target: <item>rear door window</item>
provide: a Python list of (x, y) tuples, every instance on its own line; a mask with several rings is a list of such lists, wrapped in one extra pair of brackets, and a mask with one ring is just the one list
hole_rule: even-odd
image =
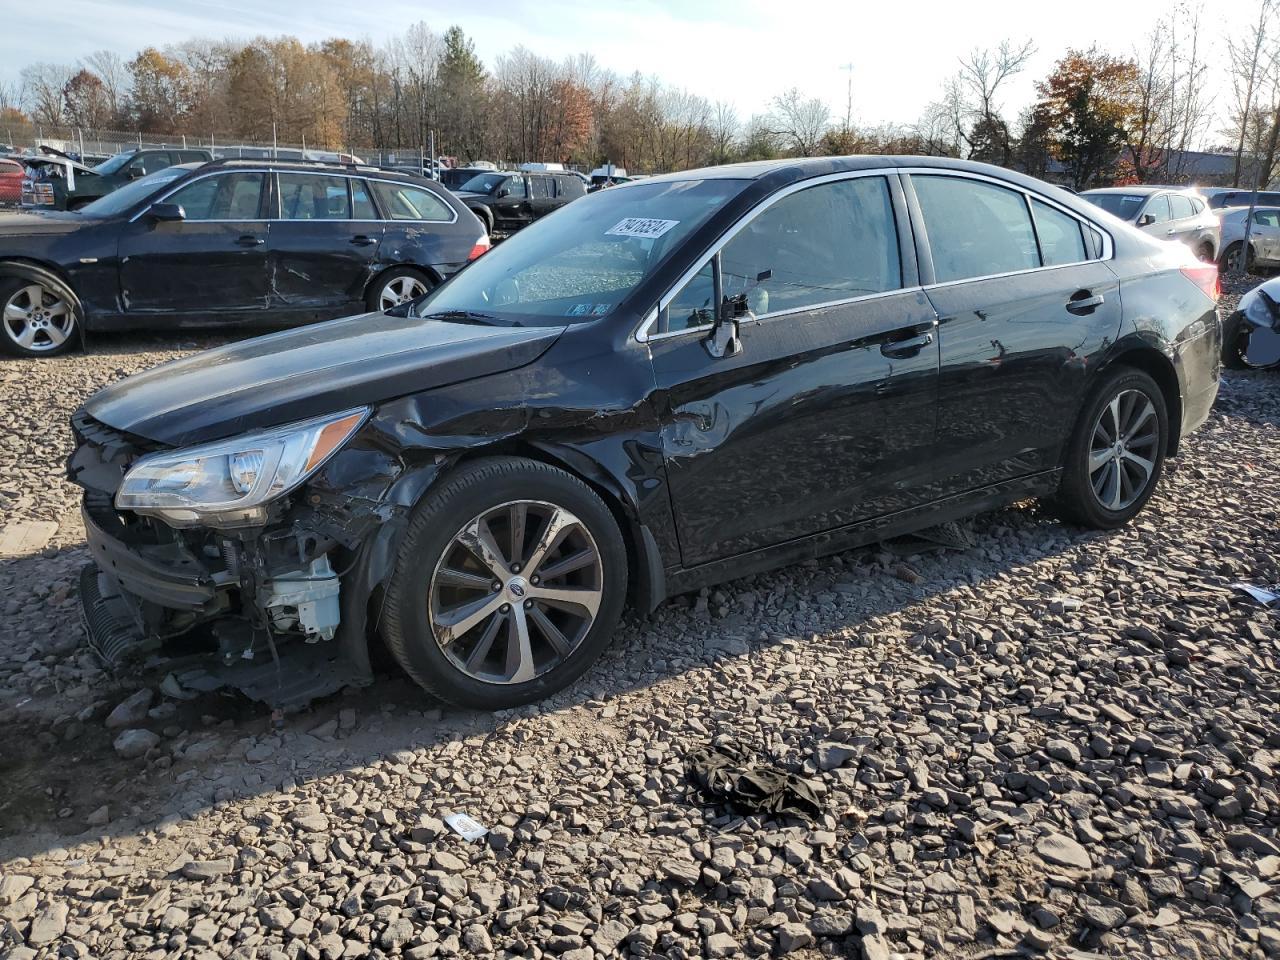
[(1173, 220), (1188, 219), (1194, 216), (1194, 210), (1192, 204), (1191, 199), (1183, 195), (1176, 194), (1170, 196), (1169, 200), (1171, 211), (1171, 216)]
[(551, 186), (551, 179), (547, 177), (536, 176), (530, 178), (530, 183), (531, 187), (530, 194), (531, 199), (552, 199), (553, 193)]
[(372, 187), (385, 218), (396, 220), (406, 220), (448, 222), (453, 219), (453, 210), (434, 193), (426, 189), (409, 184), (400, 184), (383, 181), (374, 181)]
[(1020, 192), (973, 179), (930, 175), (912, 175), (912, 182), (919, 201), (932, 255), (936, 280), (940, 283), (994, 275), (1035, 268), (1041, 265), (1028, 205)]
[(1081, 225), (1075, 218), (1043, 202), (1033, 199), (1032, 205), (1043, 263), (1047, 267), (1075, 263), (1090, 259), (1086, 252)]
[(758, 316), (839, 301), (900, 288), (902, 283), (898, 238), (888, 186), (883, 177), (862, 177), (809, 187), (780, 199), (751, 220), (722, 248), (722, 293), (727, 298), (746, 293), (749, 308)]
[(286, 220), (351, 220), (346, 178), (334, 176), (280, 172), (278, 178), (280, 197), (280, 218)]

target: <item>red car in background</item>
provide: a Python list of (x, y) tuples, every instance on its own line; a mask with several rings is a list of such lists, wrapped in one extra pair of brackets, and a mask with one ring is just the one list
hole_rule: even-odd
[(19, 161), (8, 158), (0, 158), (0, 205), (11, 205), (16, 206), (20, 203), (21, 195), (21, 186), (24, 176), (24, 167)]

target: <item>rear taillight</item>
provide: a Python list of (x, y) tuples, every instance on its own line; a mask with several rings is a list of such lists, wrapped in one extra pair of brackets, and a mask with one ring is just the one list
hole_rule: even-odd
[(480, 239), (472, 248), (468, 256), (468, 261), (475, 260), (487, 252), (491, 247), (491, 242), (488, 236), (484, 235)]
[(1193, 266), (1180, 267), (1182, 274), (1200, 287), (1205, 294), (1216, 301), (1220, 298), (1221, 290), (1220, 276), (1217, 265), (1201, 263)]

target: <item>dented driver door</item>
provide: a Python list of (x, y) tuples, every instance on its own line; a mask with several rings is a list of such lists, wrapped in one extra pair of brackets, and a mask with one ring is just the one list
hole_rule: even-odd
[[(670, 489), (686, 566), (716, 560), (911, 508), (928, 500), (936, 426), (938, 366), (937, 314), (915, 281), (914, 253), (895, 225), (906, 222), (905, 202), (896, 176), (866, 175), (799, 187), (774, 197), (734, 231), (717, 255), (662, 304), (649, 345), (659, 393), (659, 413)], [(740, 324), (740, 350), (713, 357), (704, 344), (713, 322), (711, 305), (733, 298), (750, 311)]]

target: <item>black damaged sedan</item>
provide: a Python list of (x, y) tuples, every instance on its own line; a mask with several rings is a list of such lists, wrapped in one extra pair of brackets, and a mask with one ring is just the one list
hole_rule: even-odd
[(1217, 391), (1221, 336), (1215, 270), (1046, 184), (989, 166), (931, 158), (848, 157), (731, 166), (659, 177), (592, 195), (535, 224), (412, 304), (227, 346), (139, 374), (98, 392), (75, 415), (70, 477), (84, 488), (84, 524), (96, 567), (86, 568), (81, 590), (93, 646), (118, 663), (158, 650), (209, 650), (229, 681), (277, 705), (371, 679), (370, 651), (376, 637), (423, 688), (454, 704), (497, 709), (541, 698), (580, 677), (607, 644), (626, 605), (648, 612), (668, 596), (1024, 499), (1050, 497), (1066, 519), (1100, 529), (1126, 524), (1154, 493), (1166, 459), (1207, 416)]

